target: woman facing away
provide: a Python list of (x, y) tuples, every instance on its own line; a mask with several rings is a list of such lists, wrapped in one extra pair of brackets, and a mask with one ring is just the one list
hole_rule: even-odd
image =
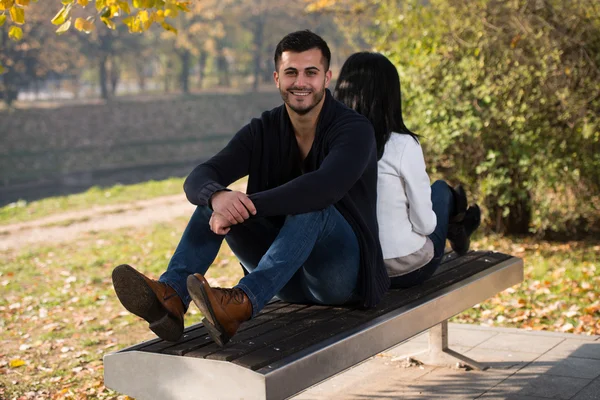
[(386, 267), (392, 282), (392, 287), (409, 287), (421, 283), (434, 274), (441, 262), (447, 238), (454, 251), (462, 255), (469, 250), (470, 236), (480, 224), (480, 208), (476, 205), (467, 208), (467, 197), (462, 187), (451, 188), (446, 182), (439, 180), (430, 186), (430, 180), (426, 170), (423, 152), (416, 134), (407, 129), (403, 121), (401, 110), (401, 93), (399, 76), (396, 68), (386, 57), (379, 53), (362, 52), (351, 55), (343, 66), (334, 91), (335, 98), (368, 118), (374, 127), (378, 153), (378, 196), (377, 211), (380, 240)]

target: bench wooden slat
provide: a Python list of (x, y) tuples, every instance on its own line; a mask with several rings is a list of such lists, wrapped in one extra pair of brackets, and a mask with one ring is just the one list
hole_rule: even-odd
[[(260, 335), (265, 332), (275, 329), (279, 326), (286, 323), (285, 321), (295, 318), (293, 316), (310, 307), (307, 305), (292, 304), (282, 303), (286, 306), (277, 309), (265, 314), (261, 313), (256, 317), (246, 323), (242, 324), (238, 332), (235, 337), (239, 341), (243, 337), (247, 340)], [(188, 347), (185, 343), (180, 346), (180, 354), (192, 357), (205, 357), (213, 353), (223, 349), (215, 343), (209, 337), (203, 342), (207, 345), (200, 346), (196, 345), (194, 348)], [(201, 343), (198, 338), (197, 344)], [(171, 351), (166, 353), (173, 354)]]
[(336, 318), (327, 318), (327, 315), (322, 314), (320, 319), (315, 321), (315, 324), (312, 329), (301, 331), (276, 342), (272, 342), (267, 346), (257, 351), (245, 355), (232, 361), (236, 364), (253, 370), (257, 370), (297, 352), (307, 347), (324, 339), (332, 337), (363, 321), (364, 317), (360, 311), (354, 310), (344, 313)]
[[(152, 353), (161, 353), (174, 346), (181, 346), (185, 343), (191, 343), (194, 339), (202, 338), (208, 335), (205, 327), (201, 324), (194, 324), (184, 329), (182, 338), (176, 342), (168, 342), (159, 338), (153, 339), (122, 350), (123, 351), (146, 351)], [(262, 312), (266, 314), (283, 307), (288, 307), (290, 304), (277, 300), (276, 300), (266, 305)], [(261, 324), (261, 321), (256, 322)]]
[(227, 361), (232, 361), (249, 353), (270, 345), (272, 343), (305, 330), (322, 320), (334, 318), (337, 314), (349, 311), (341, 308), (333, 310), (329, 307), (319, 306), (313, 306), (290, 315), (290, 318), (280, 320), (281, 324), (268, 331), (258, 335), (253, 335), (248, 338), (242, 337), (237, 341), (223, 348), (216, 348), (214, 353), (209, 355), (207, 358)]

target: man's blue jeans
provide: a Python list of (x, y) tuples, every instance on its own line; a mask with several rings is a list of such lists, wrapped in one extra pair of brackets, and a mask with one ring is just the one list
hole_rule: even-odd
[(448, 231), (449, 219), (454, 213), (455, 204), (453, 195), (446, 181), (438, 180), (431, 187), (431, 193), (432, 207), (437, 219), (437, 224), (433, 233), (428, 236), (432, 242), (434, 247), (434, 257), (424, 266), (410, 273), (397, 277), (391, 279), (391, 288), (407, 288), (422, 283), (434, 274), (441, 262), (444, 254), (446, 240)]
[(192, 301), (186, 286), (187, 276), (196, 273), (205, 274), (215, 259), (224, 237), (247, 272), (237, 286), (247, 294), (252, 304), (254, 317), (274, 295), (287, 302), (335, 305), (349, 304), (358, 300), (356, 292), (360, 260), (360, 253), (357, 238), (349, 224), (334, 206), (319, 211), (285, 217), (283, 224), (279, 226), (268, 218), (253, 217), (241, 224), (234, 225), (226, 236), (217, 235), (210, 230), (209, 221), (212, 211), (207, 207), (201, 206), (196, 209), (166, 270), (159, 280), (170, 285), (178, 294), (186, 306)]

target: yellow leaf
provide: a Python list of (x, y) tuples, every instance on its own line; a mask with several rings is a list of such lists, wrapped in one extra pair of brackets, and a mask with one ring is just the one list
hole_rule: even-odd
[(24, 13), (24, 9), (16, 6), (17, 5), (13, 5), (10, 10), (10, 15), (13, 22), (17, 24), (23, 24), (25, 21)]
[(165, 22), (162, 22), (161, 25), (166, 31), (169, 31), (174, 33), (177, 34), (177, 29), (174, 28), (174, 27), (169, 24)]
[(106, 0), (96, 0), (96, 7), (97, 11), (99, 11), (103, 9), (106, 5)]
[(3, 26), (6, 20), (6, 15), (0, 15), (0, 27)]
[(185, 12), (190, 12), (189, 5), (190, 7), (191, 2), (177, 2), (177, 4), (176, 4), (179, 9)]
[(23, 33), (21, 28), (17, 26), (11, 26), (9, 32), (9, 38), (16, 41), (21, 40)]
[(4, 70), (4, 66), (3, 68), (2, 64), (0, 64), (0, 75), (4, 73), (5, 72)]
[(134, 23), (134, 19), (136, 19), (132, 16), (128, 16), (130, 17), (123, 18), (122, 22), (127, 26), (131, 29), (129, 30), (131, 30)]
[(116, 28), (116, 24), (111, 20), (107, 18), (101, 18), (102, 22), (109, 28), (113, 30), (117, 29)]
[(56, 31), (57, 34), (60, 35), (68, 31), (71, 25), (71, 19), (69, 19), (59, 27)]
[(88, 5), (89, 1), (90, 0), (77, 0), (78, 4), (82, 6), (82, 7), (86, 7)]
[(63, 7), (55, 16), (51, 21), (54, 25), (61, 25), (68, 19), (72, 5), (70, 4), (63, 6)]
[(25, 361), (24, 361), (20, 359), (12, 359), (14, 360), (10, 360), (9, 364), (10, 368), (17, 368), (21, 366), (25, 365)]
[(121, 10), (126, 14), (130, 14), (131, 12), (129, 5), (130, 4), (126, 1), (119, 1), (118, 4)]
[(111, 15), (110, 7), (108, 6), (106, 6), (98, 12), (102, 18), (109, 18)]
[(178, 14), (178, 10), (177, 6), (171, 3), (166, 3), (165, 6), (165, 17), (176, 17)]
[(138, 17), (141, 22), (144, 23), (148, 22), (150, 18), (149, 19), (149, 15), (148, 11), (144, 10), (143, 10), (138, 13)]
[(89, 33), (95, 29), (95, 25), (91, 22), (79, 17), (79, 18), (76, 19), (75, 24), (75, 29), (79, 30), (80, 31), (84, 31), (85, 33)]
[(30, 0), (15, 0), (16, 4), (20, 5), (21, 6), (28, 6), (30, 2)]
[(14, 0), (0, 0), (0, 11), (3, 11), (8, 10), (13, 6), (14, 2)]

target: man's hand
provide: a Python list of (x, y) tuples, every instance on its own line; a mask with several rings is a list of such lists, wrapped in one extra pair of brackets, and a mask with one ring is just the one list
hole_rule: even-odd
[(209, 225), (211, 230), (216, 234), (221, 235), (226, 235), (230, 230), (232, 224), (222, 215), (214, 211), (209, 221)]
[(227, 219), (230, 223), (232, 225), (243, 222), (250, 217), (250, 214), (255, 215), (256, 213), (256, 209), (253, 203), (246, 194), (239, 191), (220, 191), (213, 194), (211, 198), (211, 204), (214, 211)]

